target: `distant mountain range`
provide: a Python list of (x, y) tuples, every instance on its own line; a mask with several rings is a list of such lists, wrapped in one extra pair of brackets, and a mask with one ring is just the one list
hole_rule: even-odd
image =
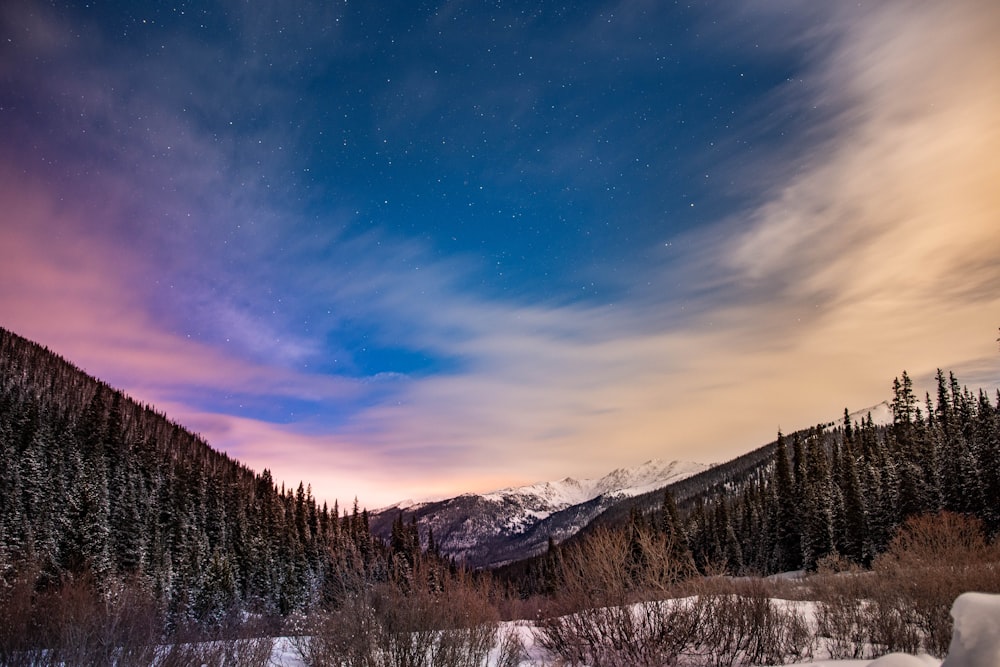
[[(416, 518), (425, 548), (429, 529), (433, 530), (436, 545), (442, 554), (476, 568), (495, 568), (544, 553), (550, 538), (559, 544), (595, 523), (612, 525), (619, 524), (633, 507), (644, 514), (659, 505), (661, 498), (656, 492), (684, 480), (689, 480), (675, 488), (676, 501), (685, 506), (693, 497), (702, 496), (717, 484), (730, 483), (768, 463), (774, 447), (773, 442), (724, 464), (715, 466), (688, 462), (652, 460), (631, 468), (620, 468), (599, 479), (565, 479), (503, 489), (483, 494), (465, 494), (449, 499), (418, 503), (407, 500), (371, 513), (372, 534), (388, 539), (394, 521), (402, 516), (406, 524)], [(870, 414), (875, 425), (892, 424), (892, 410), (888, 400), (850, 414), (851, 422), (863, 422)], [(831, 427), (841, 425), (842, 417), (829, 422)]]
[(598, 479), (566, 479), (503, 489), (483, 494), (465, 494), (450, 499), (416, 504), (402, 503), (377, 511), (370, 516), (373, 534), (389, 538), (393, 521), (402, 516), (407, 523), (416, 518), (426, 547), (427, 529), (433, 530), (435, 542), (441, 553), (473, 567), (494, 567), (533, 556), (545, 551), (549, 538), (560, 542), (574, 535), (611, 506), (625, 499), (652, 492), (708, 469), (708, 465), (686, 462), (652, 460), (631, 468), (620, 468)]

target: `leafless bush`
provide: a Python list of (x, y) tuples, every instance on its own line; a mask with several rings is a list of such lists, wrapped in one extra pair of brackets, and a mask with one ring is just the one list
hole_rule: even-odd
[(304, 618), (294, 619), (296, 625), (288, 630), (292, 636), (292, 644), (306, 665), (310, 667), (376, 667), (376, 648), (381, 645), (381, 626), (377, 621), (368, 596), (358, 596), (344, 600), (340, 608), (330, 611), (317, 611)]
[(37, 578), (31, 573), (27, 573), (10, 588), (3, 615), (2, 664), (63, 665), (115, 664), (123, 667), (149, 665), (154, 658), (159, 631), (158, 613), (152, 599), (139, 586), (107, 581), (100, 592), (92, 580), (86, 577), (64, 581), (60, 587), (40, 592), (34, 589)]
[(560, 561), (560, 586), (555, 601), (555, 611), (573, 611), (590, 606), (615, 606), (643, 600), (662, 599), (677, 590), (677, 584), (691, 574), (688, 563), (674, 559), (672, 546), (666, 537), (653, 532), (639, 531), (629, 534), (622, 531), (601, 530), (593, 534), (585, 541), (565, 550)]
[(0, 664), (12, 667), (30, 667), (37, 664), (44, 664), (44, 646), (35, 640), (33, 625), (35, 598), (34, 583), (37, 578), (37, 572), (21, 572), (8, 583), (0, 581)]
[(497, 635), (496, 648), (496, 658), (494, 663), (494, 667), (518, 667), (526, 655), (525, 648), (517, 631), (515, 626), (509, 626), (504, 629), (499, 631)]
[(695, 597), (675, 600), (639, 602), (633, 605), (590, 608), (562, 616), (545, 619), (540, 622), (536, 637), (538, 644), (570, 665), (586, 664), (595, 667), (607, 667), (672, 665), (695, 645), (698, 629), (704, 620), (703, 607)]
[(148, 663), (157, 667), (190, 667), (196, 665), (202, 666), (221, 667), (240, 665), (244, 664), (234, 661), (230, 651), (221, 642), (201, 641), (176, 641), (161, 646), (157, 652), (155, 662)]
[(767, 585), (759, 579), (737, 582), (733, 594), (701, 596), (703, 623), (698, 629), (697, 644), (705, 662), (716, 667), (728, 667), (735, 664), (781, 664), (791, 660), (798, 660), (811, 654), (813, 643), (812, 632), (804, 620), (792, 610), (779, 607), (771, 598)]
[[(982, 523), (974, 517), (947, 512), (913, 517), (902, 526), (891, 542), (888, 551), (876, 559), (872, 569), (885, 586), (876, 602), (879, 614), (888, 614), (895, 623), (903, 626), (904, 636), (913, 628), (927, 653), (941, 657), (948, 651), (952, 628), (950, 606), (960, 593), (971, 590), (995, 593), (1000, 591), (1000, 548), (986, 542)], [(884, 638), (872, 637), (876, 643), (885, 643)], [(887, 644), (887, 650), (900, 650)]]
[(912, 604), (905, 597), (900, 595), (898, 588), (890, 582), (876, 580), (869, 593), (869, 600), (865, 608), (865, 621), (868, 626), (874, 655), (881, 655), (894, 652), (915, 653), (919, 651), (921, 644), (921, 636)]
[(88, 577), (67, 580), (48, 590), (36, 591), (37, 572), (26, 572), (4, 590), (0, 599), (0, 664), (12, 667), (26, 667), (114, 665), (118, 667), (186, 667), (190, 665), (263, 667), (269, 662), (272, 644), (270, 628), (255, 622), (233, 619), (208, 635), (196, 628), (189, 629), (168, 640), (162, 638), (162, 618), (152, 596), (137, 582), (106, 581), (99, 587)]
[[(811, 653), (812, 636), (808, 626), (794, 611), (779, 607), (770, 598), (781, 584), (755, 579), (738, 580), (724, 577), (692, 579), (680, 584), (689, 573), (685, 564), (672, 561), (670, 545), (656, 534), (629, 534), (609, 531), (597, 534), (562, 555), (561, 589), (556, 599), (558, 613), (541, 621), (536, 639), (540, 645), (570, 665), (587, 664), (596, 667), (691, 664), (731, 665), (739, 661), (746, 664), (779, 663)], [(636, 551), (640, 556), (640, 567), (636, 568)]]
[(811, 589), (818, 606), (817, 615), (817, 635), (827, 638), (827, 649), (833, 659), (858, 659), (871, 656), (871, 622), (872, 604), (869, 598), (876, 581), (874, 575), (856, 566), (847, 565), (838, 559), (821, 562), (817, 574), (809, 580)]
[(696, 598), (663, 602), (668, 590), (685, 574), (683, 565), (672, 560), (670, 546), (663, 538), (650, 533), (625, 534), (619, 531), (601, 531), (561, 554), (560, 589), (550, 608), (550, 616), (541, 620), (536, 635), (536, 642), (570, 665), (587, 664), (597, 667), (616, 667), (620, 665), (653, 665), (674, 664), (691, 645), (701, 620), (701, 607)]
[(311, 666), (372, 667), (477, 667), (484, 665), (497, 640), (498, 615), (489, 602), (488, 592), (465, 575), (425, 578), (428, 573), (417, 571), (404, 588), (394, 584), (384, 584), (367, 589), (357, 596), (343, 601), (340, 608), (307, 616), (295, 631), (299, 636), (292, 641), (305, 663)]
[(964, 591), (1000, 592), (1000, 549), (986, 542), (981, 523), (973, 517), (945, 512), (912, 517), (899, 529), (886, 552), (876, 559), (871, 572), (863, 572), (856, 568), (843, 572), (822, 571), (810, 581), (819, 604), (818, 629), (820, 634), (828, 638), (831, 656), (837, 658), (873, 657), (895, 651), (915, 653), (922, 649), (934, 655), (944, 656), (950, 641), (952, 625), (949, 610), (955, 598)]

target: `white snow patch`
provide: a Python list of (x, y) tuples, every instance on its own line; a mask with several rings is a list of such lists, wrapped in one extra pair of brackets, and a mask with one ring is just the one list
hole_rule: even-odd
[[(1000, 596), (977, 593), (965, 593), (958, 597), (951, 608), (955, 624), (948, 658), (944, 662), (927, 655), (916, 656), (898, 653), (889, 654), (874, 660), (842, 660), (820, 659), (799, 663), (796, 667), (1000, 667)], [(537, 645), (533, 623), (526, 621), (513, 621), (500, 624), (498, 639), (511, 632), (519, 638), (525, 651), (519, 667), (540, 667), (551, 664), (552, 657)], [(270, 664), (282, 667), (305, 667), (289, 638), (276, 638)], [(794, 610), (805, 618), (814, 612), (815, 603), (774, 600), (779, 606)], [(500, 654), (498, 645), (491, 652), (486, 665), (495, 665)]]
[(997, 667), (1000, 663), (1000, 595), (991, 595), (980, 593), (964, 593), (957, 598), (953, 604), (951, 614), (954, 620), (953, 632), (948, 655), (942, 667)]
[(927, 655), (915, 656), (907, 654), (897, 653), (893, 653), (881, 657), (870, 663), (868, 667), (936, 667), (940, 665), (940, 661)]
[[(893, 415), (891, 405), (889, 401), (883, 401), (873, 406), (853, 412), (848, 415), (852, 423), (860, 423), (867, 420), (868, 415), (871, 415), (873, 424), (877, 426), (885, 426), (893, 424)], [(838, 426), (842, 425), (843, 421), (842, 417), (833, 421), (834, 425)], [(923, 410), (926, 408), (921, 405), (917, 405)]]

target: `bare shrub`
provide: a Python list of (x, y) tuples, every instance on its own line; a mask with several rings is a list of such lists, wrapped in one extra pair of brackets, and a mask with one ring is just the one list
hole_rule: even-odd
[(832, 568), (829, 563), (821, 563), (817, 574), (809, 582), (818, 605), (817, 616), (817, 634), (828, 639), (827, 648), (832, 659), (857, 659), (869, 657), (872, 642), (870, 617), (872, 604), (868, 598), (876, 581), (874, 576), (857, 566), (845, 567), (839, 562)]
[(84, 577), (77, 580), (67, 580), (59, 589), (37, 594), (33, 599), (29, 637), (30, 645), (44, 655), (43, 664), (81, 665), (114, 664), (124, 667), (149, 665), (153, 661), (160, 630), (158, 613), (152, 598), (138, 586), (106, 581), (102, 591), (98, 591), (92, 578)]
[(43, 664), (44, 655), (44, 647), (35, 636), (32, 618), (34, 614), (35, 598), (34, 582), (37, 578), (37, 571), (16, 574), (9, 583), (0, 581), (0, 664), (12, 667), (30, 667), (37, 664)]
[(733, 582), (732, 593), (700, 596), (703, 607), (703, 623), (698, 629), (697, 646), (704, 661), (716, 667), (728, 667), (735, 664), (781, 664), (789, 660), (798, 660), (812, 654), (813, 636), (807, 624), (794, 610), (781, 608), (772, 600), (769, 586), (759, 578)]
[(536, 637), (537, 643), (567, 664), (605, 667), (689, 664), (733, 665), (739, 662), (746, 664), (774, 664), (810, 655), (813, 641), (809, 627), (793, 610), (782, 608), (769, 598), (785, 584), (757, 579), (738, 580), (722, 577), (683, 580), (690, 572), (686, 564), (672, 560), (670, 545), (657, 534), (603, 531), (562, 554), (561, 585), (552, 615), (540, 621)]
[(293, 645), (308, 666), (370, 667), (478, 667), (484, 664), (497, 640), (498, 615), (490, 604), (488, 590), (465, 575), (446, 576), (418, 569), (404, 586), (388, 583), (370, 587), (354, 597), (343, 600), (339, 608), (310, 615), (298, 623)]
[(382, 627), (377, 621), (369, 595), (356, 595), (343, 600), (341, 606), (334, 610), (315, 612), (306, 617), (292, 619), (293, 627), (289, 628), (292, 644), (307, 667), (374, 667), (379, 664), (376, 660), (377, 649), (382, 643)]
[(885, 636), (872, 638), (874, 642), (884, 645), (887, 650), (912, 650), (912, 631), (918, 636), (917, 642), (930, 654), (940, 657), (947, 652), (952, 632), (951, 604), (960, 593), (972, 590), (994, 593), (1000, 592), (1000, 549), (986, 542), (982, 522), (974, 517), (947, 512), (913, 517), (906, 521), (893, 538), (887, 551), (874, 561), (873, 570), (885, 586), (878, 586), (874, 612), (881, 618), (871, 620), (893, 625), (886, 630), (903, 633), (905, 647), (894, 646)]
[(555, 610), (560, 611), (572, 611), (594, 606), (620, 605), (647, 599), (661, 599), (675, 591), (678, 582), (691, 575), (688, 564), (673, 557), (674, 550), (668, 539), (662, 535), (648, 531), (637, 530), (630, 534), (622, 531), (600, 530), (587, 539), (562, 553), (560, 572), (560, 586), (555, 599)]
[(264, 618), (243, 619), (232, 615), (223, 621), (220, 627), (212, 632), (203, 643), (214, 652), (203, 663), (210, 666), (255, 667), (267, 667), (270, 663), (270, 658), (274, 644), (273, 634), (274, 628), (270, 619)]
[(921, 635), (913, 607), (906, 597), (901, 595), (897, 583), (876, 578), (868, 593), (868, 604), (864, 606), (865, 622), (868, 627), (874, 656), (894, 652), (917, 653), (921, 645)]
[[(596, 667), (617, 667), (621, 665), (670, 665), (695, 660), (718, 665), (731, 665), (737, 660), (778, 662), (805, 654), (812, 643), (808, 627), (793, 613), (777, 608), (768, 597), (771, 588), (761, 580), (739, 584), (728, 578), (723, 582), (677, 584), (690, 574), (688, 564), (673, 560), (669, 542), (654, 533), (628, 533), (604, 531), (562, 554), (561, 587), (555, 601), (555, 614), (539, 622), (537, 643), (570, 665), (587, 664)], [(740, 586), (739, 595), (717, 594), (720, 585), (730, 592)], [(681, 590), (687, 596), (676, 597)]]
[(586, 664), (595, 667), (617, 667), (626, 665), (647, 666), (673, 664), (694, 645), (698, 630), (704, 619), (702, 607), (695, 597), (675, 600), (639, 602), (633, 605), (589, 608), (574, 613), (542, 620), (536, 634), (538, 644), (570, 665)]
[(393, 586), (385, 585), (375, 589), (373, 603), (376, 617), (381, 626), (380, 643), (376, 648), (380, 655), (385, 657), (385, 664), (397, 667), (424, 667), (429, 664), (429, 656), (443, 634), (441, 627), (445, 622), (445, 611), (447, 603), (422, 588), (405, 595)]
[(498, 632), (496, 644), (496, 658), (494, 662), (494, 667), (517, 667), (525, 659), (526, 655), (525, 647), (515, 626), (510, 625)]
[(225, 655), (226, 649), (217, 642), (189, 641), (177, 641), (163, 645), (159, 648), (155, 662), (149, 664), (158, 667), (190, 667), (194, 665), (220, 667), (239, 664), (225, 661)]
[(198, 628), (184, 629), (168, 641), (162, 638), (162, 617), (152, 595), (137, 582), (106, 580), (100, 587), (88, 576), (69, 578), (47, 590), (36, 590), (38, 572), (30, 571), (22, 574), (0, 592), (0, 664), (13, 667), (25, 667), (114, 665), (118, 667), (187, 667), (191, 665), (263, 667), (269, 663), (272, 645), (271, 626), (262, 620), (230, 619), (208, 634)]
[(445, 579), (442, 592), (435, 602), (440, 605), (444, 600), (445, 612), (441, 626), (443, 630), (432, 652), (432, 665), (441, 665), (447, 667), (476, 667), (483, 664), (496, 641), (499, 618), (498, 613), (489, 601), (490, 595), (487, 582), (477, 582), (462, 571), (456, 576)]
[(952, 627), (950, 608), (955, 598), (964, 591), (1000, 592), (1000, 549), (986, 542), (981, 522), (973, 517), (946, 512), (911, 517), (898, 530), (885, 553), (876, 558), (871, 573), (854, 568), (836, 574), (837, 567), (822, 570), (810, 582), (819, 603), (818, 633), (828, 638), (831, 658), (873, 657), (892, 652), (916, 653), (921, 650), (940, 657), (948, 651)]

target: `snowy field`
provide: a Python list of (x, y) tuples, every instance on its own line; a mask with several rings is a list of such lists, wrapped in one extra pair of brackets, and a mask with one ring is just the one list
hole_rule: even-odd
[[(958, 598), (951, 609), (955, 624), (948, 658), (944, 661), (925, 655), (890, 654), (874, 660), (840, 660), (824, 659), (822, 646), (816, 648), (817, 657), (810, 661), (795, 664), (802, 667), (1000, 667), (1000, 595), (966, 593)], [(559, 663), (535, 642), (534, 626), (528, 622), (509, 622), (500, 625), (500, 637), (510, 631), (516, 632), (525, 648), (525, 655), (517, 667), (550, 667)], [(276, 640), (271, 663), (276, 667), (306, 667), (288, 637)], [(487, 663), (489, 667), (497, 664), (498, 650), (494, 649)], [(783, 603), (788, 604), (808, 605), (810, 603)]]

